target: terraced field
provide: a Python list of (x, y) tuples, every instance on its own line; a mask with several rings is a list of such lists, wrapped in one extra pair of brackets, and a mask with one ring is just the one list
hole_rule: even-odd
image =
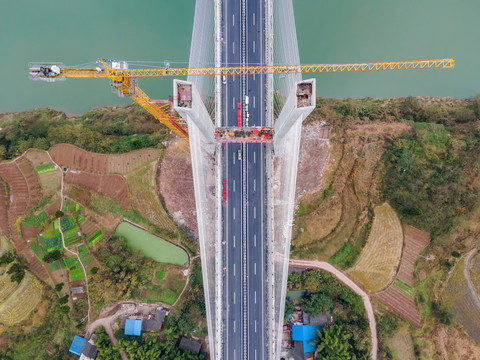
[(370, 235), (364, 248), (350, 273), (353, 277), (363, 284), (365, 288), (371, 292), (376, 292), (386, 287), (393, 279), (396, 273), (401, 257), (403, 241), (403, 233), (401, 224), (394, 210), (386, 202), (383, 205), (375, 207), (374, 211), (375, 215)]
[(109, 173), (113, 173), (125, 175), (145, 165), (150, 162), (158, 160), (162, 153), (162, 150), (158, 149), (142, 149), (134, 151), (125, 154), (117, 155), (108, 155), (107, 159), (106, 172)]
[(106, 175), (83, 172), (71, 171), (65, 173), (64, 178), (66, 182), (77, 185), (86, 187), (91, 190), (109, 197), (113, 199), (125, 209), (130, 209), (131, 207), (128, 188), (124, 178), (119, 175)]
[(446, 306), (450, 309), (454, 317), (454, 321), (462, 326), (469, 336), (478, 343), (480, 343), (480, 302), (476, 294), (469, 288), (467, 280), (465, 277), (465, 258), (461, 258), (457, 264), (452, 274), (442, 295)]
[(420, 328), (422, 325), (422, 320), (418, 312), (415, 299), (414, 280), (413, 276), (416, 262), (419, 255), (430, 242), (430, 237), (428, 233), (408, 225), (404, 225), (405, 244), (399, 270), (395, 280), (386, 290), (374, 295), (375, 297), (394, 311)]
[(126, 177), (130, 193), (135, 195), (131, 197), (132, 205), (147, 219), (163, 228), (171, 231), (175, 230), (175, 225), (168, 215), (161, 203), (156, 193), (156, 184), (155, 182), (157, 161), (152, 161), (136, 171), (129, 173)]
[(35, 309), (41, 300), (42, 292), (42, 285), (34, 276), (27, 272), (22, 282), (18, 286), (15, 282), (15, 288), (10, 288), (10, 277), (7, 275), (0, 276), (0, 325), (10, 326), (19, 323), (27, 318), (31, 312)]
[(25, 155), (35, 168), (39, 176), (42, 188), (43, 195), (46, 197), (50, 196), (57, 192), (60, 188), (61, 184), (61, 170), (55, 170), (51, 171), (41, 170), (51, 164), (51, 160), (48, 155), (46, 151), (35, 149), (29, 149), (25, 154)]
[(89, 152), (68, 144), (59, 144), (54, 146), (50, 149), (50, 153), (55, 162), (61, 166), (71, 168), (77, 170), (104, 173), (106, 172), (106, 165), (107, 155), (94, 153)]

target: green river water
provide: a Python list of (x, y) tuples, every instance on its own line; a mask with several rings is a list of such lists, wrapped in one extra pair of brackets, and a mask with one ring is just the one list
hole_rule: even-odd
[[(85, 63), (101, 58), (110, 58), (132, 60), (166, 60), (182, 62), (188, 61), (194, 10), (194, 0), (158, 1), (104, 0), (63, 1), (57, 0), (18, 0), (14, 1), (0, 0), (0, 60), (2, 79), (0, 83), (0, 112), (25, 110), (37, 107), (50, 107), (78, 114), (94, 107), (130, 103), (128, 99), (119, 99), (112, 93), (106, 80), (73, 80), (52, 84), (27, 80), (27, 62), (32, 61), (58, 61), (70, 65)], [(480, 84), (478, 35), (480, 31), (480, 0), (294, 0), (301, 63), (336, 63), (370, 61), (408, 60), (452, 57), (456, 59), (456, 68), (452, 70), (429, 70), (380, 73), (332, 74), (317, 75), (317, 95), (331, 97), (387, 97), (413, 95), (446, 96), (465, 98), (478, 94)], [(172, 93), (172, 79), (141, 79), (141, 87), (153, 98), (165, 98)]]

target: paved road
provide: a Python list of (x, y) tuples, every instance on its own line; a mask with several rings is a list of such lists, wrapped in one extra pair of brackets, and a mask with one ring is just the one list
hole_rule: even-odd
[(377, 360), (378, 346), (376, 323), (373, 308), (368, 295), (341, 271), (337, 269), (329, 263), (315, 260), (302, 260), (290, 259), (289, 265), (293, 267), (312, 268), (322, 269), (331, 273), (343, 283), (349, 287), (356, 293), (362, 297), (369, 322), (371, 334), (372, 348), (370, 356), (372, 360)]
[[(223, 208), (225, 251), (225, 302), (224, 309), (226, 313), (224, 357), (230, 359), (265, 359), (264, 329), (265, 307), (264, 286), (265, 255), (263, 246), (267, 229), (264, 225), (265, 215), (265, 144), (227, 144), (223, 149), (225, 186), (227, 190), (227, 201)], [(263, 0), (252, 1), (224, 0), (223, 5), (223, 65), (248, 65), (264, 63), (264, 41)], [(238, 126), (238, 110), (241, 110), (241, 126), (265, 125), (265, 76), (251, 76), (234, 76), (223, 78), (223, 126)], [(246, 95), (250, 99), (246, 105)]]

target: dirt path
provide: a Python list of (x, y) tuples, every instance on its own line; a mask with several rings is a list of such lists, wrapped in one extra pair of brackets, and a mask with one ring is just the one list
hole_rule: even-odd
[[(78, 252), (75, 252), (69, 249), (65, 245), (65, 241), (63, 232), (60, 225), (60, 218), (59, 221), (59, 230), (61, 234), (63, 248), (68, 252), (76, 256), (78, 260), (82, 267), (85, 278), (86, 293), (87, 297), (88, 306), (87, 319), (87, 324), (90, 320), (90, 315), (91, 307), (89, 294), (87, 273), (84, 265), (80, 257)], [(61, 200), (60, 210), (63, 209), (64, 199), (64, 174), (61, 168), (53, 159), (50, 153), (47, 150), (47, 153), (53, 164), (55, 164), (61, 173), (62, 174), (61, 181), (61, 188), (60, 192)]]
[(464, 271), (464, 275), (467, 281), (467, 283), (471, 293), (472, 293), (472, 297), (477, 307), (480, 309), (480, 301), (473, 285), (471, 281), (469, 269), (470, 265), (471, 258), (476, 255), (478, 249), (475, 248), (470, 251), (465, 259)]
[(372, 305), (368, 296), (368, 295), (341, 271), (337, 269), (329, 263), (315, 260), (302, 260), (290, 259), (289, 265), (293, 267), (312, 268), (322, 269), (331, 273), (343, 283), (352, 289), (356, 293), (362, 297), (369, 322), (371, 334), (372, 346), (371, 354), (370, 356), (372, 360), (377, 360), (378, 345), (376, 323)]

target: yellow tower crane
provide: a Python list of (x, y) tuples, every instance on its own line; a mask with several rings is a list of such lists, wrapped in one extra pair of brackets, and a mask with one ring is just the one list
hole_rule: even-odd
[(68, 78), (109, 78), (113, 87), (117, 89), (119, 96), (130, 97), (174, 133), (188, 141), (188, 131), (187, 126), (183, 119), (170, 113), (167, 105), (160, 106), (150, 99), (138, 86), (138, 77), (162, 77), (244, 75), (265, 74), (319, 73), (400, 70), (442, 68), (454, 68), (455, 59), (438, 59), (430, 60), (383, 62), (337, 64), (282, 65), (272, 66), (214, 67), (176, 68), (160, 68), (129, 69), (126, 61), (98, 60), (103, 67), (89, 68), (69, 68), (62, 64), (45, 64), (33, 63), (29, 64), (31, 79), (51, 81), (64, 80)]

